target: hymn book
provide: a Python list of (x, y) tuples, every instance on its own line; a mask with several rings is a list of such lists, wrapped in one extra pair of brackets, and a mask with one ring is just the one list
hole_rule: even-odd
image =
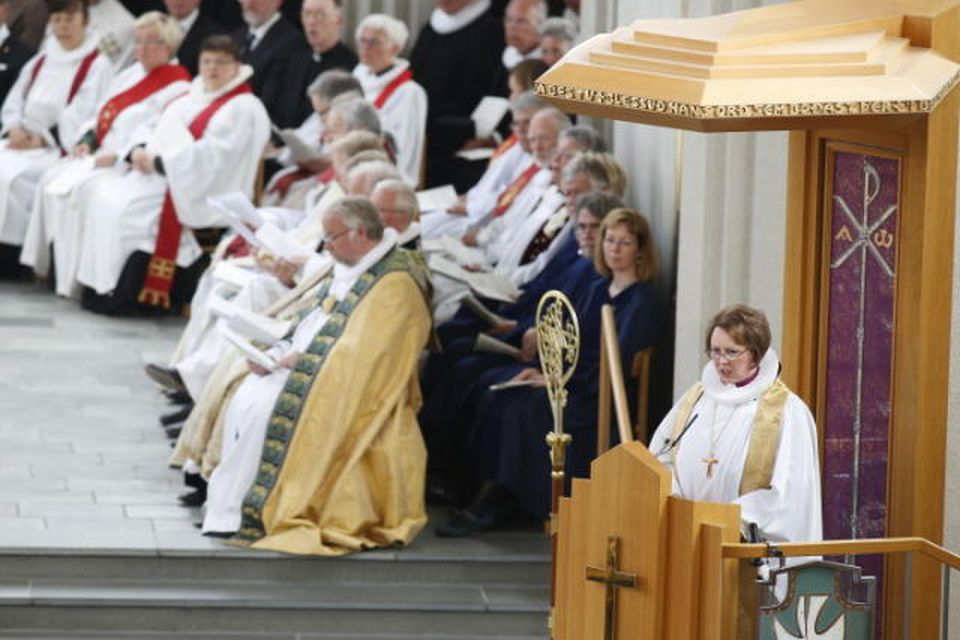
[(416, 195), (421, 212), (425, 212), (439, 210), (446, 210), (456, 204), (458, 198), (455, 190), (453, 186), (449, 184), (417, 192)]
[(436, 252), (428, 257), (428, 266), (430, 270), (466, 284), (478, 294), (483, 297), (505, 302), (513, 302), (521, 294), (521, 290), (508, 278), (499, 273), (491, 272), (471, 272)]
[(471, 292), (460, 299), (460, 305), (469, 310), (491, 326), (495, 326), (511, 322), (510, 320), (499, 315), (488, 308), (478, 299)]
[(273, 132), (279, 137), (290, 152), (290, 160), (295, 164), (302, 164), (325, 157), (318, 148), (312, 146), (302, 139), (294, 129), (280, 129), (273, 126)]
[(521, 359), (521, 350), (518, 348), (494, 337), (482, 333), (477, 335), (473, 349), (475, 352), (490, 353), (507, 356), (519, 360)]
[(250, 361), (270, 371), (276, 370), (279, 365), (273, 358), (253, 344), (251, 341), (227, 327), (221, 327), (221, 331), (225, 338), (243, 354)]

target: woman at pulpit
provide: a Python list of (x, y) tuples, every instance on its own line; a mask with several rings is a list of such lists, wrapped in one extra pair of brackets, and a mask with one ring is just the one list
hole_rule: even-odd
[(780, 381), (780, 361), (771, 346), (771, 330), (763, 312), (740, 303), (721, 310), (710, 322), (705, 338), (707, 361), (699, 382), (688, 389), (657, 428), (649, 448), (672, 472), (674, 494), (693, 500), (740, 504), (743, 536), (777, 542), (817, 540), (822, 538), (820, 485), (816, 429), (812, 415), (804, 402)]

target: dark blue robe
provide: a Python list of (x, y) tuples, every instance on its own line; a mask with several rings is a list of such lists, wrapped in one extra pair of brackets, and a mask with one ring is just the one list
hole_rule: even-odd
[[(554, 428), (546, 389), (525, 387), (493, 392), (478, 381), (471, 391), (481, 395), (471, 400), (475, 418), (470, 428), (470, 438), (466, 448), (473, 457), (473, 466), (478, 482), (493, 481), (509, 489), (530, 514), (545, 518), (550, 507), (550, 467), (545, 435)], [(649, 283), (635, 283), (611, 299), (608, 292), (609, 279), (603, 279), (592, 286), (589, 295), (577, 305), (581, 331), (580, 355), (576, 369), (567, 386), (569, 395), (564, 414), (564, 430), (574, 437), (567, 451), (566, 469), (567, 477), (585, 477), (596, 454), (596, 430), (599, 381), (601, 306), (611, 303), (614, 308), (624, 376), (629, 396), (637, 385), (631, 374), (631, 365), (636, 353), (654, 344), (663, 323), (661, 306), (654, 288)], [(517, 372), (518, 364), (488, 371), (480, 378), (484, 382), (496, 376), (502, 381)], [(619, 442), (614, 429), (610, 442)]]

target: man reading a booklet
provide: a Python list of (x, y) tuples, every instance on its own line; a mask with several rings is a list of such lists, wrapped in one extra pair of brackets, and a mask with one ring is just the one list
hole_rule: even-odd
[(429, 283), (424, 270), (410, 252), (396, 247), (396, 232), (384, 229), (376, 209), (367, 199), (347, 197), (332, 205), (323, 216), (324, 244), (336, 262), (333, 271), (325, 278), (287, 337), (263, 351), (271, 366), (253, 365), (235, 392), (222, 406), (223, 442), (221, 460), (210, 479), (203, 532), (229, 536), (237, 544), (294, 553), (334, 555), (371, 547), (409, 542), (426, 522), (423, 500), (426, 454), (415, 416), (420, 403), (416, 364), (430, 334)]

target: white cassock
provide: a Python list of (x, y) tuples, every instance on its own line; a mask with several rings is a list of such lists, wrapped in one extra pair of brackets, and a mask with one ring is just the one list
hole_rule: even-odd
[(445, 211), (424, 212), (421, 216), (423, 238), (435, 238), (447, 235), (461, 237), (471, 228), (479, 224), (493, 212), (500, 194), (526, 169), (533, 160), (532, 156), (523, 150), (519, 144), (514, 144), (497, 158), (492, 159), (482, 177), (466, 194), (466, 215), (451, 214)]
[(102, 53), (109, 57), (116, 71), (126, 68), (133, 60), (134, 29), (135, 17), (117, 0), (100, 0), (97, 4), (89, 4), (89, 25), (99, 36), (99, 48)]
[(77, 274), (78, 282), (106, 295), (115, 288), (126, 260), (135, 250), (153, 254), (164, 195), (168, 186), (183, 228), (176, 262), (179, 267), (190, 266), (202, 253), (190, 229), (226, 225), (220, 211), (206, 202), (206, 197), (233, 192), (241, 192), (251, 197), (260, 159), (269, 136), (269, 119), (261, 102), (252, 93), (238, 94), (221, 106), (210, 120), (202, 137), (178, 148), (161, 152), (164, 133), (178, 127), (186, 127), (217, 98), (245, 82), (252, 74), (252, 68), (243, 64), (236, 78), (215, 92), (204, 91), (201, 77), (194, 78), (188, 94), (175, 100), (163, 113), (147, 145), (147, 151), (161, 156), (165, 175), (135, 171), (97, 181), (84, 191), (85, 198), (79, 204), (87, 213)]
[[(57, 293), (64, 296), (78, 295), (79, 289), (76, 273), (86, 211), (76, 205), (85, 199), (82, 190), (88, 188), (91, 182), (110, 176), (116, 177), (126, 173), (130, 166), (124, 161), (136, 145), (145, 144), (149, 139), (154, 125), (165, 107), (176, 97), (186, 92), (190, 86), (188, 81), (174, 81), (138, 102), (127, 107), (118, 114), (100, 144), (97, 155), (114, 154), (119, 160), (113, 167), (81, 170), (85, 160), (64, 157), (45, 171), (36, 192), (24, 241), (21, 262), (42, 276), (47, 274), (50, 260), (49, 245), (54, 244)], [(107, 95), (96, 110), (97, 115), (108, 101), (139, 83), (146, 75), (144, 68), (138, 63), (129, 66), (114, 77)], [(68, 172), (76, 172), (76, 185), (66, 193), (56, 193), (49, 187)], [(84, 134), (96, 128), (98, 119), (94, 117), (78, 129), (79, 139), (64, 142), (65, 148), (69, 149), (79, 142)]]
[[(43, 172), (61, 158), (60, 145), (75, 140), (82, 132), (82, 125), (95, 115), (97, 106), (106, 95), (113, 74), (109, 59), (98, 55), (91, 65), (82, 85), (68, 104), (71, 86), (84, 59), (97, 48), (95, 36), (88, 32), (82, 45), (70, 51), (64, 50), (55, 38), (49, 39), (43, 52), (30, 60), (24, 67), (0, 109), (1, 135), (6, 136), (11, 129), (19, 127), (42, 136), (46, 144), (44, 148), (29, 150), (13, 150), (0, 147), (0, 242), (18, 246), (23, 242), (36, 186)], [(31, 85), (34, 69), (42, 56), (43, 64)], [(57, 134), (55, 139), (52, 130), (55, 126)]]
[[(566, 199), (556, 185), (550, 185), (536, 205), (532, 212), (506, 233), (501, 233), (495, 244), (486, 248), (489, 255), (496, 256), (496, 271), (509, 277), (516, 285), (521, 286), (536, 277), (559, 249), (571, 231), (573, 225), (569, 223), (565, 205)], [(522, 264), (523, 259), (535, 238), (540, 234), (542, 229), (550, 239), (549, 245), (530, 262)]]
[[(739, 504), (744, 532), (750, 523), (756, 523), (762, 536), (771, 542), (816, 541), (822, 539), (822, 519), (816, 426), (808, 408), (801, 399), (791, 392), (784, 407), (779, 447), (770, 488), (753, 491), (740, 497), (739, 489), (749, 447), (759, 396), (776, 381), (779, 370), (779, 359), (771, 347), (760, 363), (758, 377), (742, 387), (722, 383), (712, 362), (708, 362), (702, 373), (703, 395), (693, 408), (688, 421), (690, 428), (680, 439), (674, 469), (668, 440), (672, 435), (679, 404), (662, 421), (651, 440), (650, 449), (673, 473), (673, 494), (692, 500)], [(706, 459), (717, 459), (712, 477), (708, 476)]]
[[(242, 502), (257, 473), (268, 423), (276, 401), (286, 382), (290, 369), (280, 368), (264, 376), (251, 373), (247, 375), (225, 408), (221, 460), (209, 480), (203, 531), (233, 532), (240, 527)], [(329, 295), (338, 300), (342, 299), (352, 288), (358, 277), (384, 257), (396, 245), (397, 233), (391, 229), (386, 229), (382, 240), (355, 265), (349, 266), (338, 263), (334, 266), (333, 279)], [(267, 352), (278, 360), (290, 353), (305, 353), (314, 338), (328, 320), (329, 315), (321, 306), (305, 317), (298, 325), (289, 341), (280, 341)]]
[[(405, 182), (415, 188), (420, 182), (422, 161), (424, 153), (428, 99), (425, 90), (417, 83), (411, 79), (398, 86), (378, 110), (383, 130), (392, 136), (396, 145), (396, 165)], [(393, 66), (387, 71), (379, 75), (375, 74), (362, 62), (353, 69), (353, 74), (361, 84), (366, 100), (373, 103), (390, 84), (410, 68), (407, 60), (397, 58)]]

